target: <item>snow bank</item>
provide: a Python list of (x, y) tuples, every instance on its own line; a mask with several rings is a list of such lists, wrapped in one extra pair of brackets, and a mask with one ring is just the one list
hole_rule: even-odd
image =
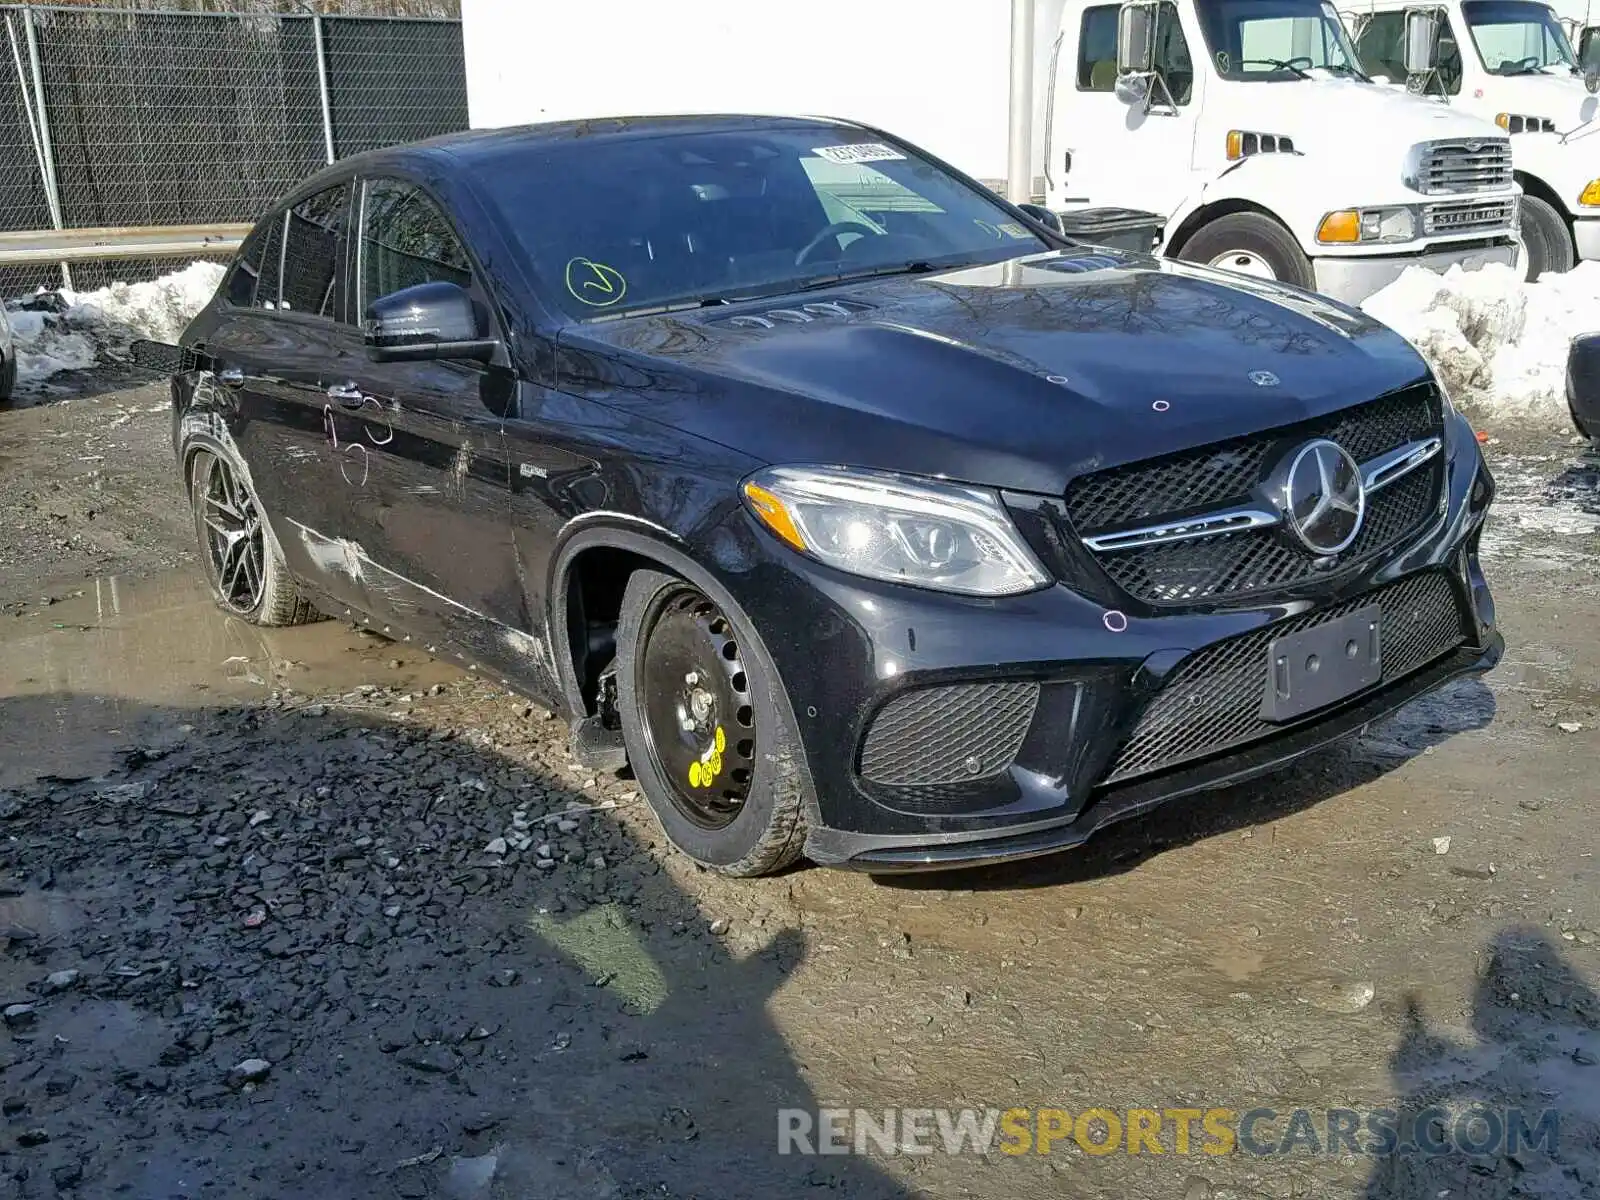
[(226, 269), (221, 265), (202, 261), (153, 281), (133, 284), (118, 283), (90, 292), (61, 291), (64, 311), (13, 311), (8, 314), (16, 340), (20, 383), (37, 383), (61, 371), (89, 369), (107, 353), (121, 355), (136, 338), (175, 342), (189, 321), (212, 299)]
[(1584, 262), (1568, 275), (1546, 275), (1528, 285), (1513, 268), (1496, 264), (1468, 273), (1455, 266), (1442, 276), (1415, 266), (1363, 303), (1362, 308), (1409, 339), (1428, 358), (1459, 405), (1492, 426), (1515, 423), (1565, 429), (1568, 425), (1564, 386), (1566, 356), (1572, 336), (1600, 330), (1600, 263)]

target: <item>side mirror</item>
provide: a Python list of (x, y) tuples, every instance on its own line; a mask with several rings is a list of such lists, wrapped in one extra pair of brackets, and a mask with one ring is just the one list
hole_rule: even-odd
[(1404, 67), (1410, 76), (1433, 71), (1437, 67), (1440, 27), (1437, 11), (1412, 9), (1405, 13)]
[(367, 309), (363, 338), (370, 357), (379, 363), (436, 360), (465, 360), (485, 362), (491, 360), (499, 347), (499, 340), (483, 337), (485, 324), (471, 295), (459, 285), (441, 280), (409, 287), (374, 300)]
[(1154, 68), (1154, 25), (1155, 7), (1151, 4), (1133, 0), (1119, 8), (1117, 32), (1117, 71), (1119, 76), (1131, 74), (1140, 75), (1150, 73)]
[(1059, 235), (1064, 235), (1064, 230), (1060, 217), (1054, 212), (1043, 206), (1030, 203), (1023, 203), (1015, 206), (1021, 211), (1038, 223), (1048, 228)]
[(1570, 344), (1567, 362), (1566, 389), (1569, 408), (1574, 421), (1580, 431), (1591, 438), (1600, 437), (1600, 333), (1576, 336)]

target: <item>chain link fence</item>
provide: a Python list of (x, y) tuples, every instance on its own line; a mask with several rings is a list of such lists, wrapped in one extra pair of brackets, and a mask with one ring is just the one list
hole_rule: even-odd
[[(465, 128), (469, 124), (460, 22), (429, 19), (120, 10), (97, 8), (26, 6), (3, 8), (4, 40), (0, 44), (0, 231), (117, 226), (190, 225), (251, 220), (302, 179), (336, 157)], [(98, 286), (109, 278), (144, 278), (172, 261), (74, 265), (72, 282), (79, 288)], [(0, 284), (9, 288), (59, 281), (56, 269), (12, 267), (0, 272)]]

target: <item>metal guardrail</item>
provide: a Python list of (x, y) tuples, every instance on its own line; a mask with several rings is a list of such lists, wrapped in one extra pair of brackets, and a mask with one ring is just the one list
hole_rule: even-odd
[(249, 223), (222, 223), (206, 225), (86, 228), (0, 232), (0, 267), (89, 261), (221, 256), (232, 256), (252, 228)]

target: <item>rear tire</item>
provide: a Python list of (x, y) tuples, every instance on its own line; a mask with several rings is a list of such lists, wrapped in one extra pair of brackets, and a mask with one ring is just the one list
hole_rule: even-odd
[(809, 784), (793, 714), (767, 653), (741, 613), (727, 611), (687, 580), (655, 570), (638, 570), (628, 577), (616, 635), (618, 704), (630, 765), (668, 840), (696, 862), (731, 876), (755, 876), (777, 872), (801, 856), (806, 836), (805, 805)]
[(1525, 252), (1525, 281), (1533, 282), (1542, 273), (1568, 273), (1575, 266), (1576, 252), (1565, 219), (1557, 209), (1542, 198), (1525, 193), (1521, 199), (1521, 230)]
[(284, 564), (283, 557), (242, 464), (234, 453), (207, 444), (193, 451), (189, 458), (187, 483), (202, 565), (218, 605), (228, 612), (260, 626), (292, 626), (321, 619), (321, 615), (300, 593)]
[(1315, 288), (1312, 265), (1291, 234), (1273, 219), (1259, 213), (1239, 212), (1221, 217), (1205, 225), (1191, 236), (1176, 256), (1183, 261), (1199, 263), (1258, 277), (1267, 277), (1310, 290)]

